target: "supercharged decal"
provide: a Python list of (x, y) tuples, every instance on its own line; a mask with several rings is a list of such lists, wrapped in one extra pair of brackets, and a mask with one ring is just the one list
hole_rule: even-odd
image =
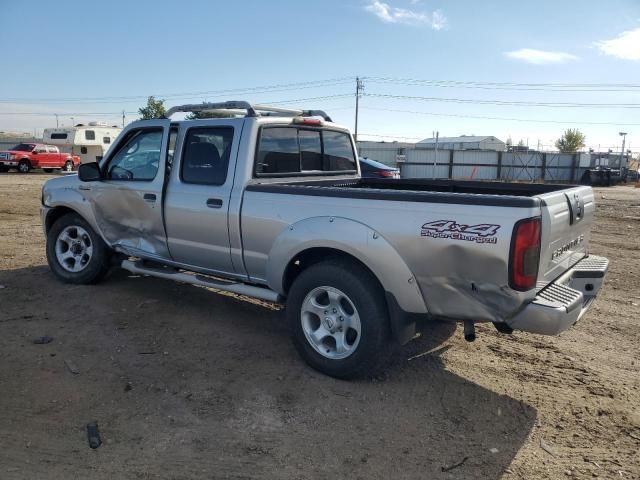
[(468, 241), (479, 243), (497, 244), (497, 239), (496, 234), (501, 225), (488, 224), (468, 225), (459, 224), (451, 220), (439, 220), (426, 223), (421, 227), (421, 236), (426, 237)]

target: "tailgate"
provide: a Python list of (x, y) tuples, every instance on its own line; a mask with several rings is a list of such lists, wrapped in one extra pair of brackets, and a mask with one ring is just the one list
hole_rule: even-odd
[(587, 254), (590, 233), (595, 208), (594, 195), (590, 186), (578, 186), (538, 196), (542, 201), (542, 220), (540, 264), (537, 288), (540, 289), (563, 274)]

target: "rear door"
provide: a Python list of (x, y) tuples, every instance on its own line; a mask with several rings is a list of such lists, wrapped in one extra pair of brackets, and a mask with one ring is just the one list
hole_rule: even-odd
[(169, 120), (154, 120), (131, 125), (119, 139), (118, 143), (101, 164), (104, 180), (98, 182), (84, 183), (79, 187), (91, 201), (100, 230), (110, 243), (126, 247), (128, 251), (146, 256), (169, 257), (162, 215), (162, 195), (165, 176)]
[(244, 119), (183, 121), (176, 147), (164, 204), (168, 246), (172, 257), (175, 261), (198, 268), (227, 274), (236, 272), (232, 262), (229, 235), (229, 202), (234, 179), (238, 148)]
[(54, 146), (47, 146), (47, 166), (54, 168), (60, 167), (60, 154), (58, 148)]
[(539, 286), (543, 286), (561, 275), (586, 255), (588, 251), (589, 236), (595, 210), (594, 197), (591, 187), (576, 187), (541, 195), (542, 203), (542, 221), (540, 266), (538, 280)]
[(31, 163), (33, 168), (47, 168), (49, 164), (48, 153), (45, 145), (37, 145), (33, 150), (31, 156)]

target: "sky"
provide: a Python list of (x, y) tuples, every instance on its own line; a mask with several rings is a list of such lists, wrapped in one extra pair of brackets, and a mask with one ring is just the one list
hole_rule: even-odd
[(359, 140), (414, 141), (433, 136), (488, 135), (549, 149), (566, 128), (579, 128), (586, 136), (587, 148), (620, 151), (622, 131), (627, 132), (627, 146), (640, 153), (640, 0), (538, 0), (534, 2), (456, 0), (326, 0), (313, 2), (288, 0), (241, 0), (227, 1), (185, 0), (181, 2), (114, 0), (109, 2), (0, 0), (0, 17), (2, 72), (0, 76), (0, 131), (36, 131), (56, 125), (56, 112), (61, 126), (96, 120), (116, 124), (137, 119), (137, 110), (150, 94), (166, 100), (166, 106), (204, 101), (241, 100), (299, 108), (322, 108), (338, 122), (354, 128), (356, 76), (361, 77), (365, 90), (360, 99)]

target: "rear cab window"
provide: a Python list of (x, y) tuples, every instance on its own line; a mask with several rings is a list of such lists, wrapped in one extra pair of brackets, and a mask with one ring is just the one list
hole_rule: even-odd
[(350, 136), (347, 132), (322, 128), (315, 128), (291, 126), (262, 126), (260, 133), (255, 164), (255, 176), (278, 176), (317, 175), (331, 173), (355, 173), (357, 169), (355, 154)]

